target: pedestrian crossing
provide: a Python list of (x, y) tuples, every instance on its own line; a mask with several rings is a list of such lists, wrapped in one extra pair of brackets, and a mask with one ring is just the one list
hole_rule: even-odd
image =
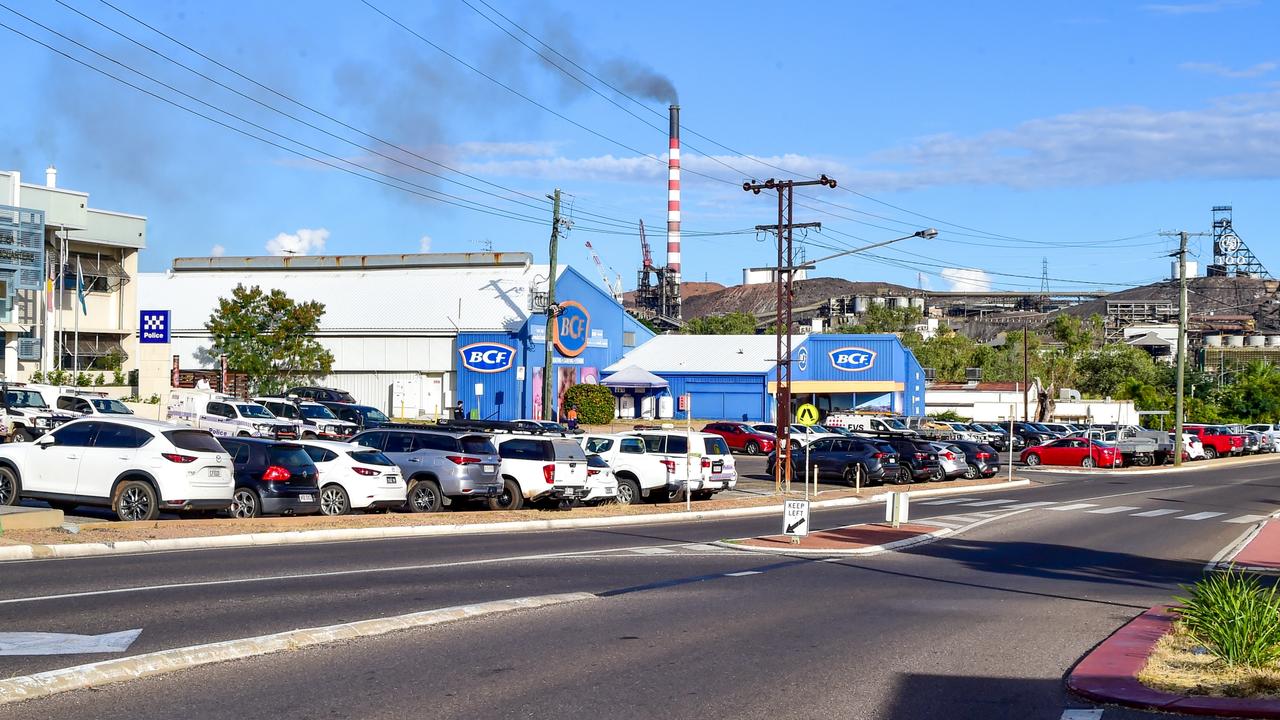
[[(912, 504), (924, 506), (946, 506), (955, 513), (936, 518), (921, 519), (930, 524), (954, 528), (1016, 510), (1043, 510), (1059, 512), (1082, 512), (1091, 514), (1124, 516), (1139, 518), (1165, 518), (1190, 521), (1213, 521), (1234, 524), (1247, 524), (1269, 519), (1269, 515), (1251, 514), (1236, 515), (1223, 511), (1196, 511), (1192, 508), (1144, 508), (1139, 506), (1117, 505), (1103, 505), (1099, 503), (1041, 501), (1021, 502), (1015, 499), (987, 499), (976, 497), (961, 497), (917, 502)], [(967, 511), (963, 508), (980, 508), (983, 510)]]

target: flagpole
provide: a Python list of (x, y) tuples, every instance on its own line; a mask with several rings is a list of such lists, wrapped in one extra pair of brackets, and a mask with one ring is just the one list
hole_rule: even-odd
[(76, 281), (77, 289), (77, 300), (81, 307), (75, 309), (73, 364), (73, 368), (72, 385), (78, 385), (79, 373), (79, 364), (78, 360), (79, 350), (79, 332), (80, 316), (81, 312), (84, 308), (83, 287), (83, 277), (81, 264), (78, 256)]
[(55, 367), (60, 373), (63, 368), (62, 338), (63, 320), (63, 295), (65, 291), (66, 239), (66, 231), (63, 227), (63, 233), (58, 246), (57, 291), (55, 295), (55, 321), (53, 345), (53, 351), (55, 355)]

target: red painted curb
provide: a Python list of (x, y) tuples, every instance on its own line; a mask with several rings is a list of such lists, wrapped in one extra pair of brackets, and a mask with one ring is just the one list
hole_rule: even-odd
[(1230, 560), (1233, 564), (1244, 567), (1271, 570), (1280, 569), (1280, 522), (1272, 521), (1266, 521), (1260, 531)]
[(1151, 689), (1141, 684), (1137, 677), (1158, 640), (1170, 631), (1174, 619), (1166, 605), (1151, 608), (1124, 625), (1087, 655), (1072, 669), (1066, 684), (1071, 691), (1091, 700), (1139, 708), (1198, 715), (1249, 718), (1280, 719), (1280, 699), (1217, 698), (1201, 696), (1184, 696)]

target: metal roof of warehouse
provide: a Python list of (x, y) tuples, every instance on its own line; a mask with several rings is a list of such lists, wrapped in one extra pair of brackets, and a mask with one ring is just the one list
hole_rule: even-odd
[[(669, 372), (692, 373), (769, 373), (776, 363), (775, 335), (658, 335), (628, 353), (616, 363), (606, 368), (604, 373), (614, 373), (633, 365), (655, 373)], [(793, 348), (797, 348), (804, 340), (804, 336), (792, 336)]]

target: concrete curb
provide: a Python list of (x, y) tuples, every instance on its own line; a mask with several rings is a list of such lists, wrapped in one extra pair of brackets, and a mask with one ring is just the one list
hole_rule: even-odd
[(396, 631), (445, 623), (498, 613), (544, 607), (596, 598), (593, 594), (580, 592), (527, 597), (450, 607), (390, 617), (296, 630), (256, 637), (171, 649), (0, 680), (0, 705), (49, 696), (54, 694), (154, 676), (216, 663), (364, 637), (378, 636)]
[[(680, 512), (643, 515), (452, 525), (432, 525), (297, 531), (96, 543), (45, 545), (27, 545), (0, 547), (0, 561), (101, 556), (182, 550), (355, 541), (382, 539), (539, 531), (562, 529), (583, 529), (684, 522), (769, 515), (782, 512), (782, 504), (687, 513)], [(1020, 479), (991, 485), (907, 491), (912, 498), (995, 491), (1030, 485), (1030, 480)], [(855, 497), (813, 502), (811, 508), (818, 509), (851, 507), (879, 501), (891, 491), (864, 497)]]
[(1220, 470), (1243, 466), (1249, 466), (1271, 462), (1280, 462), (1280, 454), (1271, 453), (1266, 455), (1241, 458), (1229, 458), (1222, 461), (1189, 461), (1178, 468), (1171, 465), (1138, 469), (1117, 469), (1099, 468), (1089, 469), (1066, 466), (1024, 466), (1019, 470), (1041, 473), (1117, 476), (1132, 476), (1167, 473), (1177, 473), (1204, 470)]
[[(745, 546), (729, 541), (718, 541), (712, 544), (718, 546), (746, 552), (784, 555), (830, 557), (873, 555), (934, 541), (954, 532), (951, 528), (941, 528), (935, 531), (883, 544), (852, 549), (793, 549), (751, 546)], [(926, 520), (919, 524), (927, 524)]]
[(1069, 690), (1090, 700), (1170, 713), (1247, 718), (1280, 718), (1280, 700), (1270, 699), (1224, 698), (1199, 696), (1191, 697), (1156, 690), (1141, 684), (1137, 677), (1158, 640), (1171, 629), (1173, 621), (1168, 606), (1155, 606), (1124, 625), (1078, 662), (1069, 674), (1066, 683)]

